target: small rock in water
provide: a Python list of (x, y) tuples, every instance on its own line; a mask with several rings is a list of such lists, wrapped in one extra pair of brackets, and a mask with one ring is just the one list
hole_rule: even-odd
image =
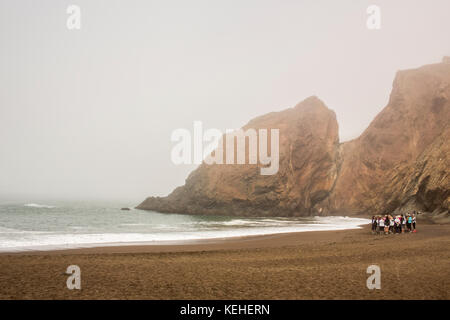
[(125, 208), (121, 208), (121, 210), (125, 210), (129, 211), (131, 209), (127, 207), (123, 207)]

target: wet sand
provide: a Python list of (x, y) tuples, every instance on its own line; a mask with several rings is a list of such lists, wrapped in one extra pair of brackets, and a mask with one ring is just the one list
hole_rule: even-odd
[[(57, 251), (0, 254), (0, 299), (7, 299), (409, 299), (450, 299), (450, 225), (431, 225), (420, 225), (417, 234), (386, 235), (372, 235), (368, 227), (356, 230), (327, 231), (281, 234), (210, 241), (199, 243), (157, 246), (150, 245), (103, 247)], [(67, 290), (65, 271), (68, 265), (78, 265), (81, 269), (81, 290)], [(381, 290), (369, 290), (366, 286), (366, 281), (369, 276), (366, 272), (368, 265), (378, 265), (381, 269)]]

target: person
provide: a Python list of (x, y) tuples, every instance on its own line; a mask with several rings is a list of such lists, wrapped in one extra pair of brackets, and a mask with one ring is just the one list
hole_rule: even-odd
[(378, 231), (379, 229), (379, 233), (383, 232), (384, 228), (384, 219), (383, 219), (380, 217), (379, 216), (378, 223), (378, 227), (379, 225)]
[(413, 232), (416, 232), (416, 216), (414, 215), (413, 214), (412, 221)]
[(389, 233), (394, 233), (394, 220), (392, 216), (389, 216)]
[(373, 216), (372, 219), (372, 234), (376, 233), (377, 229), (377, 220), (375, 216)]
[(389, 216), (387, 215), (385, 216), (384, 225), (384, 233), (387, 234), (389, 233), (390, 223)]
[(402, 229), (402, 233), (405, 233), (406, 231), (406, 218), (404, 214), (402, 214), (401, 219)]
[(408, 214), (407, 217), (407, 228), (410, 233), (411, 231), (412, 218), (411, 215)]
[(397, 234), (401, 233), (401, 227), (400, 220), (400, 216), (397, 215), (395, 218), (394, 223), (395, 221), (395, 233)]

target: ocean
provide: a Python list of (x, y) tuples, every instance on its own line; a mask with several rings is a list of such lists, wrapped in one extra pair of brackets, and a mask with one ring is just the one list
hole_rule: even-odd
[(128, 211), (121, 210), (126, 204), (118, 202), (72, 201), (48, 201), (43, 202), (7, 201), (0, 201), (0, 252), (6, 252), (62, 249), (119, 245), (146, 244), (169, 244), (207, 239), (215, 239), (256, 235), (296, 232), (328, 230), (354, 229), (371, 222), (367, 219), (344, 217), (273, 218), (248, 218), (238, 217), (173, 214), (163, 214), (155, 212), (132, 209)]

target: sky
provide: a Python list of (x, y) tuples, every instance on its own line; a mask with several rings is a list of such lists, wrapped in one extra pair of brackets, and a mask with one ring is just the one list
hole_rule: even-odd
[[(196, 165), (175, 165), (171, 160), (171, 133), (178, 128), (193, 130), (193, 121), (202, 121), (204, 128), (231, 129), (241, 127), (256, 116), (292, 107), (309, 96), (316, 95), (337, 115), (341, 142), (356, 138), (388, 102), (396, 71), (442, 61), (443, 56), (450, 55), (450, 18), (450, 0), (399, 0), (393, 1), (317, 0), (305, 1), (253, 0), (127, 1), (71, 0), (0, 0), (0, 196), (50, 197), (88, 199), (127, 199), (136, 203), (151, 195), (165, 195), (181, 184)], [(71, 4), (80, 7), (80, 29), (68, 29), (67, 21), (71, 14), (66, 11)], [(367, 7), (377, 5), (380, 9), (380, 29), (369, 29)]]

